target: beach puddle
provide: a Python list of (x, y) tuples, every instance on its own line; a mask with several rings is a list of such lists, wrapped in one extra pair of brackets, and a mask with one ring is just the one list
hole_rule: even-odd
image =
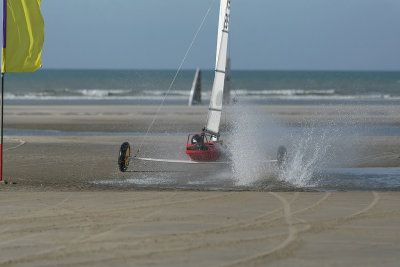
[(349, 191), (355, 190), (368, 191), (372, 190), (383, 191), (400, 191), (400, 168), (394, 167), (396, 168), (332, 168), (323, 170), (320, 172), (315, 174), (312, 179), (316, 185), (316, 188), (323, 190), (339, 190)]
[(180, 172), (154, 172), (150, 174), (140, 173), (135, 173), (133, 177), (113, 179), (99, 180), (92, 182), (96, 185), (122, 188), (143, 189), (154, 189), (177, 190), (175, 189), (184, 190), (205, 190), (209, 191), (218, 190), (241, 190), (245, 189), (250, 190), (256, 188), (235, 186), (234, 182), (232, 181), (232, 177), (229, 173), (224, 171), (214, 175), (202, 173), (197, 175), (192, 173), (189, 174)]
[(136, 174), (132, 177), (112, 179), (98, 180), (92, 182), (96, 186), (117, 188), (147, 190), (145, 189), (170, 190), (197, 190), (212, 191), (216, 190), (227, 191), (254, 190), (277, 191), (381, 191), (400, 191), (400, 168), (327, 168), (311, 174), (307, 183), (302, 185), (294, 184), (286, 181), (280, 180), (276, 173), (271, 173), (265, 174), (249, 184), (245, 185), (238, 185), (229, 173), (225, 172), (217, 175), (195, 176), (189, 176), (178, 173), (152, 173), (151, 175), (143, 174)]

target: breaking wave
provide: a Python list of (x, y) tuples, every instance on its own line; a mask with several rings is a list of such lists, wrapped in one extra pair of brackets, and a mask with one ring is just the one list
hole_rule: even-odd
[[(5, 93), (5, 99), (12, 100), (127, 100), (150, 99), (157, 100), (165, 97), (166, 90), (148, 90), (126, 89), (69, 89), (52, 90), (27, 91), (15, 91)], [(239, 100), (250, 100), (254, 99), (275, 100), (352, 100), (400, 100), (400, 96), (388, 94), (373, 93), (349, 95), (347, 94), (340, 94), (336, 89), (316, 90), (290, 89), (264, 90), (254, 90), (240, 89), (231, 91), (231, 96)], [(190, 90), (173, 90), (168, 93), (168, 98), (173, 99), (181, 99), (187, 100), (190, 94)], [(202, 99), (208, 101), (210, 97), (210, 91), (202, 91)]]

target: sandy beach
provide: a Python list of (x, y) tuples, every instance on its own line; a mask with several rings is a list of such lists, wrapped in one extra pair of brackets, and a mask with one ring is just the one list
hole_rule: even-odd
[[(27, 106), (11, 105), (5, 108), (5, 128), (21, 134), (5, 136), (4, 155), (4, 176), (9, 184), (0, 184), (0, 237), (0, 266), (104, 265), (133, 266), (151, 265), (166, 266), (187, 265), (194, 266), (215, 265), (337, 266), (397, 266), (400, 258), (397, 253), (400, 248), (400, 192), (367, 190), (346, 192), (309, 190), (283, 187), (235, 188), (235, 182), (224, 177), (218, 184), (218, 190), (203, 189), (198, 185), (189, 190), (179, 183), (204, 182), (219, 175), (220, 167), (185, 167), (173, 165), (135, 163), (128, 173), (119, 172), (116, 163), (120, 144), (128, 140), (136, 151), (137, 146), (149, 156), (185, 159), (184, 148), (187, 133), (200, 131), (206, 117), (206, 106), (187, 107), (179, 106), (167, 106), (162, 109), (149, 135), (144, 136), (156, 110), (156, 106), (66, 106), (38, 105)], [(253, 108), (263, 122), (273, 120), (273, 125), (293, 129), (307, 125), (318, 127), (356, 126), (363, 134), (328, 137), (329, 143), (338, 148), (329, 163), (334, 167), (399, 167), (400, 136), (395, 134), (373, 134), (363, 130), (365, 126), (387, 127), (400, 125), (400, 108), (395, 106), (372, 105), (358, 106), (305, 106), (260, 106)], [(177, 182), (168, 187), (153, 182), (152, 177), (161, 173), (165, 175), (164, 180), (175, 177)], [(108, 181), (145, 180), (149, 182), (139, 187), (133, 183), (116, 185)], [(222, 120), (226, 132), (235, 127), (232, 115)], [(282, 139), (278, 134), (268, 137), (273, 152)], [(226, 139), (228, 144), (234, 139), (227, 134)], [(295, 146), (292, 141), (287, 150)], [(241, 114), (239, 110), (230, 114)]]

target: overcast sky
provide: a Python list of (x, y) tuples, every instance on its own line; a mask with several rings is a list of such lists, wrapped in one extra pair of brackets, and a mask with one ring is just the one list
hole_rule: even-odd
[[(400, 0), (231, 0), (230, 53), (233, 69), (296, 70), (400, 70)], [(182, 58), (209, 6), (214, 2), (213, 8), (183, 68), (188, 69), (199, 67), (206, 69), (214, 69), (219, 0), (44, 0), (42, 4), (42, 12), (46, 23), (45, 42), (43, 53), (43, 68), (157, 69), (177, 69)]]

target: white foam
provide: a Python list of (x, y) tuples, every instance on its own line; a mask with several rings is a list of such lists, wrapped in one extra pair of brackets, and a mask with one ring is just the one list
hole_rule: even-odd
[(92, 89), (83, 89), (81, 90), (76, 90), (76, 92), (78, 92), (83, 96), (96, 97), (100, 97), (102, 98), (115, 95), (120, 95), (127, 94), (131, 91), (129, 90), (124, 90), (114, 89), (110, 90)]
[(232, 163), (232, 168), (236, 185), (241, 186), (250, 186), (262, 177), (264, 177), (266, 172), (271, 172), (272, 166), (265, 161), (269, 155), (276, 155), (276, 152), (272, 152), (272, 148), (276, 145), (271, 143), (272, 131), (276, 132), (276, 129), (280, 127), (275, 123), (273, 119), (265, 116), (259, 116), (256, 111), (248, 107), (238, 105), (233, 108), (235, 120), (233, 127), (230, 144), (231, 157)]
[(326, 134), (326, 132), (316, 135), (314, 133), (314, 129), (310, 128), (303, 136), (296, 136), (296, 139), (291, 148), (286, 166), (279, 173), (279, 179), (290, 183), (293, 185), (301, 187), (308, 186), (312, 186), (310, 182), (314, 173), (320, 168), (331, 146)]
[[(117, 89), (81, 89), (73, 90), (65, 88), (66, 89), (40, 91), (36, 92), (9, 92), (5, 93), (5, 99), (16, 100), (138, 100), (142, 99), (147, 100), (160, 100), (165, 96), (166, 90)], [(232, 96), (240, 99), (249, 100), (253, 99), (292, 100), (399, 100), (400, 96), (393, 96), (389, 94), (372, 93), (368, 94), (348, 95), (337, 94), (337, 90), (333, 89), (312, 90), (300, 89), (283, 89), (261, 90), (256, 90), (238, 89), (231, 92)], [(189, 90), (171, 90), (168, 95), (168, 99), (187, 99), (190, 93)], [(207, 102), (210, 97), (210, 91), (202, 91), (202, 101)]]

